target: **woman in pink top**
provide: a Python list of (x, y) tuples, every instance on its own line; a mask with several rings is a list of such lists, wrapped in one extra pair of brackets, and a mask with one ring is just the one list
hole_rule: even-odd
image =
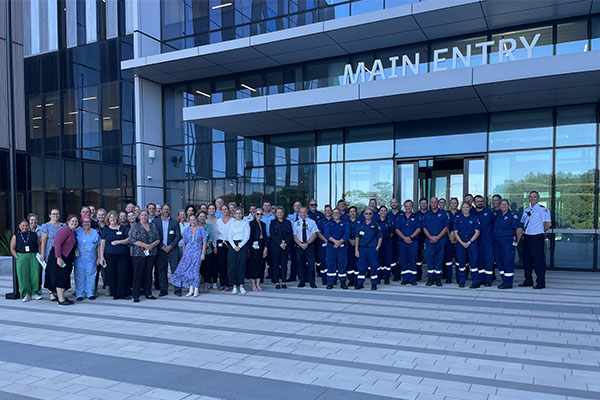
[(74, 231), (78, 226), (78, 218), (74, 215), (70, 215), (67, 220), (67, 225), (62, 227), (57, 233), (47, 261), (47, 268), (50, 269), (50, 280), (48, 288), (54, 295), (57, 300), (59, 305), (70, 305), (74, 303), (70, 300), (65, 298), (65, 291), (71, 288), (71, 274), (76, 251), (76, 239)]

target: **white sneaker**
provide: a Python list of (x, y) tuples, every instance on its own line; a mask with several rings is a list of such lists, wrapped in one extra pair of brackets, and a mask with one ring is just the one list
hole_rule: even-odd
[(27, 302), (31, 300), (31, 296), (30, 295), (26, 295), (26, 296), (22, 298), (22, 302)]
[(37, 293), (33, 295), (32, 294), (32, 299), (37, 300), (41, 300), (42, 298), (43, 297), (39, 294)]
[(218, 289), (218, 287), (217, 283), (213, 283), (212, 285), (212, 289), (216, 289), (214, 290)]
[(246, 291), (242, 285), (239, 290), (241, 295), (246, 294)]
[(232, 292), (233, 295), (238, 294), (238, 288), (235, 286), (234, 285)]

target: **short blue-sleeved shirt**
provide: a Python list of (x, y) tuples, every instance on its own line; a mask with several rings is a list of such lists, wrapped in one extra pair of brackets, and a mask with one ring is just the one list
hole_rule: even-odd
[(367, 221), (359, 223), (357, 227), (357, 233), (356, 237), (360, 239), (359, 247), (377, 248), (378, 239), (382, 237), (381, 230), (376, 222), (372, 221), (368, 225), (366, 222)]
[[(433, 236), (436, 236), (440, 234), (444, 228), (449, 228), (450, 221), (449, 217), (445, 210), (438, 209), (437, 212), (430, 211), (423, 216), (422, 222), (423, 228), (428, 230), (429, 234)], [(438, 241), (439, 243), (445, 240), (445, 236)], [(429, 238), (426, 239), (429, 241)]]
[(396, 219), (395, 229), (400, 230), (404, 236), (411, 236), (417, 229), (422, 228), (422, 221), (420, 216), (416, 214), (411, 214), (409, 218), (404, 212), (401, 216), (400, 214)]
[(503, 216), (500, 211), (495, 221), (494, 226), (494, 232), (493, 230), (494, 237), (512, 237), (515, 233), (518, 228), (521, 228), (521, 224), (520, 219), (518, 215), (509, 210)]
[(493, 210), (485, 207), (480, 211), (476, 209), (470, 215), (475, 215), (479, 221), (480, 225), (481, 235), (482, 238), (492, 238), (494, 229), (494, 222), (495, 216)]
[(458, 232), (458, 234), (463, 241), (467, 241), (471, 239), (477, 230), (480, 230), (480, 225), (479, 221), (475, 215), (464, 216), (461, 212), (455, 219), (453, 225), (454, 225), (453, 229)]
[(382, 220), (378, 217), (376, 221), (380, 228), (382, 234), (382, 238), (385, 240), (390, 240), (391, 236), (394, 232), (394, 226), (389, 220), (387, 217), (383, 220)]
[(346, 221), (339, 220), (341, 221), (337, 222), (332, 220), (326, 224), (325, 223), (324, 235), (327, 239), (332, 238), (336, 240), (343, 239), (346, 243), (350, 236), (350, 224)]

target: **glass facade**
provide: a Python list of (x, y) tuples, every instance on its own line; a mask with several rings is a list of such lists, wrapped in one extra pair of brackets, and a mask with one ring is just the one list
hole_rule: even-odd
[(350, 16), (416, 2), (421, 0), (161, 0), (161, 18), (162, 52), (166, 52), (236, 39), (305, 25), (317, 22)]

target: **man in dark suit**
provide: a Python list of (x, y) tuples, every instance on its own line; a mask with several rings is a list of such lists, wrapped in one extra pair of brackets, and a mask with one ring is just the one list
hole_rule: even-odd
[[(171, 209), (169, 204), (164, 204), (161, 210), (161, 217), (153, 219), (153, 222), (159, 231), (161, 243), (159, 246), (156, 259), (156, 267), (158, 272), (160, 291), (159, 296), (166, 296), (168, 293), (168, 285), (167, 270), (169, 264), (173, 274), (177, 267), (179, 259), (179, 249), (178, 244), (181, 238), (181, 234), (178, 221), (170, 217)], [(181, 287), (175, 286), (174, 294), (181, 296)]]

